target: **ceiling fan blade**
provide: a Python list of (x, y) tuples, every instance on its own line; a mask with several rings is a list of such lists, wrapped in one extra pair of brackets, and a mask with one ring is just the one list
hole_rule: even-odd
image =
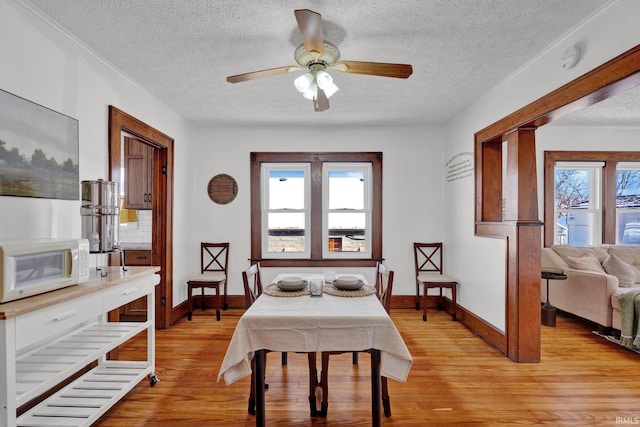
[(283, 66), (285, 67), (280, 67), (268, 69), (231, 76), (226, 77), (227, 82), (234, 83), (242, 82), (256, 79), (266, 77), (293, 72), (305, 69), (297, 66)]
[(324, 53), (324, 40), (322, 24), (322, 19), (320, 14), (307, 9), (299, 9), (294, 11), (304, 43), (306, 49), (309, 54), (315, 57), (321, 57)]
[(329, 108), (329, 101), (324, 91), (320, 88), (318, 88), (317, 91), (317, 97), (314, 101), (314, 111), (318, 112), (328, 110)]
[(384, 63), (372, 62), (350, 61), (339, 61), (333, 68), (345, 73), (372, 75), (386, 77), (402, 78), (405, 79), (409, 77), (412, 73), (412, 66), (409, 64), (402, 64)]

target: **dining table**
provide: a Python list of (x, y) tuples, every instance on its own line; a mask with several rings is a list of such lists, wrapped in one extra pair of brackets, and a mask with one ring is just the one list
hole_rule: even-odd
[(357, 292), (337, 289), (332, 283), (326, 283), (321, 297), (309, 296), (308, 287), (296, 292), (281, 291), (276, 284), (285, 277), (298, 276), (308, 283), (312, 279), (323, 278), (323, 274), (305, 274), (283, 273), (277, 275), (272, 282), (265, 287), (262, 293), (240, 318), (229, 344), (218, 375), (217, 381), (223, 379), (229, 385), (252, 373), (252, 359), (254, 359), (256, 408), (256, 426), (264, 426), (266, 421), (264, 385), (264, 351), (305, 353), (329, 351), (369, 351), (371, 355), (371, 372), (372, 426), (381, 426), (381, 376), (402, 382), (406, 381), (413, 362), (412, 357), (400, 333), (377, 297), (374, 287), (368, 284), (363, 274), (338, 274), (337, 278), (344, 276), (356, 276), (365, 284)]

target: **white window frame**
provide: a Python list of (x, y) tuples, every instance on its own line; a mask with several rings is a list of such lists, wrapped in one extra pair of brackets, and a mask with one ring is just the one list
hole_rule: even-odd
[[(311, 237), (310, 233), (311, 221), (311, 163), (263, 163), (261, 167), (261, 204), (262, 246), (261, 250), (264, 257), (273, 258), (282, 258), (309, 259), (311, 256)], [(277, 212), (289, 213), (302, 212), (305, 214), (304, 229), (305, 250), (301, 252), (269, 252), (268, 247), (269, 243), (268, 214)], [(302, 170), (304, 175), (304, 208), (299, 210), (285, 209), (269, 209), (269, 180), (270, 172), (275, 171), (292, 171), (295, 170)]]
[(555, 191), (555, 181), (554, 184), (554, 236), (559, 234), (558, 214), (563, 213), (569, 214), (573, 212), (578, 213), (583, 213), (587, 212), (593, 214), (593, 220), (589, 245), (598, 245), (602, 243), (602, 170), (604, 166), (604, 162), (556, 162), (554, 168), (554, 182), (557, 169), (564, 170), (590, 170), (589, 188), (590, 200), (589, 209), (567, 209), (569, 208), (558, 209), (555, 202), (556, 198)]
[[(332, 259), (370, 258), (372, 253), (372, 177), (373, 175), (371, 162), (360, 162), (346, 163), (342, 162), (330, 163), (328, 162), (323, 164), (322, 171), (322, 213), (323, 223), (322, 236), (323, 242), (322, 247), (323, 249), (322, 254), (323, 258)], [(365, 213), (365, 250), (358, 252), (329, 251), (329, 233), (328, 220), (329, 214), (335, 212), (344, 214), (345, 210), (329, 210), (329, 171), (362, 171), (364, 178), (364, 204), (363, 209), (357, 209), (349, 210), (350, 213)]]

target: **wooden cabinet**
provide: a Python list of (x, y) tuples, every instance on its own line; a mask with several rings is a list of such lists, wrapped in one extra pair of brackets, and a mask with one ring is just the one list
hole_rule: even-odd
[[(142, 297), (120, 307), (120, 321), (145, 321), (147, 317), (147, 304), (146, 297)], [(126, 266), (152, 266), (152, 250), (134, 249), (124, 249), (124, 260)]]
[(124, 249), (124, 255), (125, 265), (129, 266), (152, 266), (152, 254), (151, 250), (139, 249)]
[(152, 209), (153, 177), (153, 162), (154, 148), (146, 143), (134, 138), (125, 137), (124, 146), (124, 164), (125, 172), (124, 207), (128, 209), (145, 210)]
[[(157, 382), (154, 371), (154, 291), (157, 267), (132, 267), (126, 273), (117, 267), (110, 267), (107, 277), (101, 277), (94, 272), (88, 282), (40, 295), (4, 304), (0, 307), (0, 336), (4, 350), (0, 355), (0, 383), (2, 387), (0, 394), (0, 426), (4, 427), (40, 425), (89, 426), (147, 376), (152, 386)], [(149, 319), (140, 323), (108, 322), (108, 312), (145, 295), (147, 296)], [(106, 360), (107, 353), (142, 332), (147, 334), (146, 360)], [(34, 399), (47, 394), (89, 365), (97, 365), (18, 417), (16, 409)]]

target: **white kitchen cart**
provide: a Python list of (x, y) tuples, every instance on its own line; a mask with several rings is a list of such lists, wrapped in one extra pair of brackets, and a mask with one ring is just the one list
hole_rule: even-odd
[[(146, 377), (153, 386), (158, 380), (155, 374), (155, 355), (154, 288), (159, 279), (156, 273), (160, 267), (128, 267), (126, 272), (117, 267), (109, 267), (107, 276), (102, 277), (94, 272), (88, 282), (47, 293), (0, 305), (0, 340), (4, 343), (0, 357), (0, 426), (89, 426)], [(107, 360), (107, 353), (145, 330), (147, 339), (147, 360), (137, 361)], [(108, 322), (108, 312), (146, 295), (148, 319), (144, 322)], [(17, 418), (17, 408), (57, 386), (87, 366), (96, 362), (96, 366)]]

